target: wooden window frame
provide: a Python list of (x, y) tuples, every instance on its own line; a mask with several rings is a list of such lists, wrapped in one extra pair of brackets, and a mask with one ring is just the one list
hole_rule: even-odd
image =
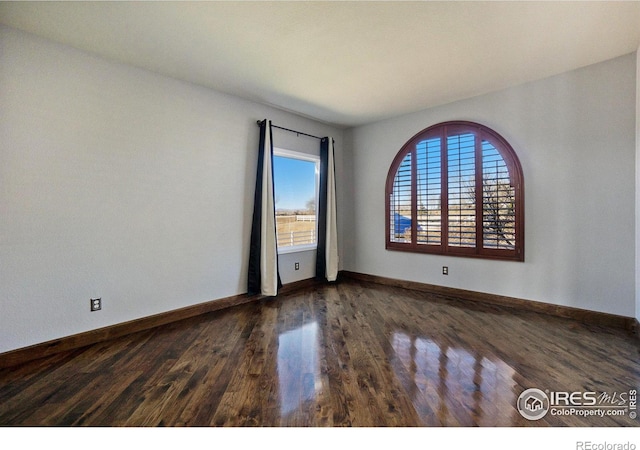
[[(386, 249), (391, 250), (467, 257), (519, 261), (524, 261), (524, 179), (521, 165), (516, 153), (511, 146), (500, 134), (481, 124), (465, 121), (450, 121), (437, 124), (422, 130), (405, 143), (393, 160), (386, 179), (385, 196), (385, 233)], [(483, 202), (475, 202), (475, 247), (458, 247), (448, 245), (449, 227), (448, 183), (447, 136), (458, 134), (462, 132), (472, 132), (475, 136), (475, 192), (482, 192), (483, 169), (482, 158), (482, 143), (484, 139), (494, 146), (504, 161), (509, 173), (509, 181), (514, 190), (515, 212), (514, 216), (515, 240), (513, 249), (484, 248), (483, 215)], [(418, 227), (417, 184), (416, 147), (419, 142), (436, 137), (440, 139), (441, 180), (441, 206), (440, 245), (418, 243), (417, 235)], [(391, 199), (395, 177), (399, 167), (409, 152), (411, 156), (411, 242), (394, 242), (391, 238)]]

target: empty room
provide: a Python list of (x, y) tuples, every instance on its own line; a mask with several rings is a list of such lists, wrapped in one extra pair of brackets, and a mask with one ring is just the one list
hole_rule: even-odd
[(442, 427), (631, 428), (639, 425), (636, 394), (640, 386), (640, 257), (640, 176), (640, 2), (0, 2), (0, 427)]

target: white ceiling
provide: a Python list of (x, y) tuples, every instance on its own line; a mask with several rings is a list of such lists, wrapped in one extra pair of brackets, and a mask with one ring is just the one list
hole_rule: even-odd
[(105, 57), (345, 127), (362, 124), (485, 93), (545, 77), (636, 51), (640, 44), (640, 2), (520, 2), (400, 1), (260, 2), (0, 2), (0, 23), (25, 30)]

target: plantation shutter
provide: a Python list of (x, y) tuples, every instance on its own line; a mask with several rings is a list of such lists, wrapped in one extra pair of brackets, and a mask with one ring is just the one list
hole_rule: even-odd
[(423, 245), (441, 245), (441, 228), (442, 224), (441, 195), (442, 172), (441, 167), (441, 138), (432, 138), (418, 142), (416, 148), (417, 219), (418, 223), (417, 234), (417, 243)]
[(386, 248), (400, 250), (517, 260), (524, 260), (524, 237), (522, 170), (516, 154), (510, 146), (500, 135), (481, 125), (468, 122), (447, 122), (426, 129), (407, 142), (396, 156), (387, 176), (386, 193)]
[(408, 153), (405, 157), (399, 167), (393, 181), (393, 189), (390, 200), (391, 207), (390, 214), (391, 223), (390, 232), (390, 239), (394, 242), (412, 242), (412, 236), (411, 232), (412, 224), (412, 168), (412, 153)]
[(476, 155), (475, 136), (470, 133), (452, 135), (447, 137), (447, 158), (448, 168), (447, 172), (448, 180), (448, 245), (454, 247), (476, 247), (476, 212), (475, 189), (475, 161)]
[(490, 142), (482, 140), (482, 212), (483, 234), (483, 248), (514, 250), (515, 246), (516, 217), (515, 212), (515, 189), (512, 183), (507, 165), (499, 152)]

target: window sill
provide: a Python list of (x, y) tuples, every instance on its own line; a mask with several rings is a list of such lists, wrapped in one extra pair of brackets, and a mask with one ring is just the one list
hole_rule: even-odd
[(524, 247), (521, 243), (520, 251), (514, 250), (501, 250), (483, 249), (481, 252), (474, 248), (468, 247), (464, 248), (460, 247), (450, 247), (445, 250), (440, 246), (420, 245), (416, 246), (409, 243), (386, 242), (385, 250), (415, 253), (430, 254), (446, 256), (475, 258), (497, 260), (524, 262)]
[(317, 249), (317, 244), (313, 244), (311, 245), (307, 245), (289, 246), (278, 248), (278, 255), (283, 254), (296, 253), (310, 251), (316, 251)]

